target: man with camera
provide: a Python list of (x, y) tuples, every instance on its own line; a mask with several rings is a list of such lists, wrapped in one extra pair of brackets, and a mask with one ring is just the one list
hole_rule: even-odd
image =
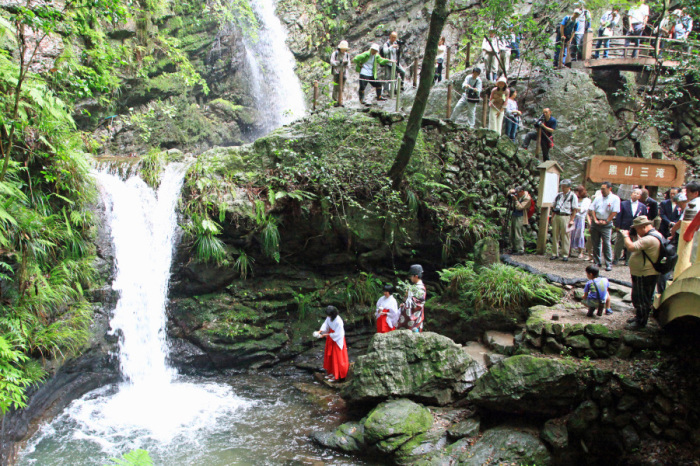
[(509, 204), (512, 205), (512, 218), (510, 227), (510, 239), (513, 251), (512, 255), (523, 255), (525, 251), (523, 238), (524, 232), (524, 227), (529, 223), (528, 212), (532, 200), (530, 195), (527, 191), (526, 186), (520, 186), (509, 191)]
[(480, 76), (481, 70), (477, 65), (473, 70), (471, 75), (466, 78), (463, 83), (463, 93), (456, 105), (450, 119), (452, 121), (456, 121), (466, 107), (467, 117), (467, 125), (474, 128), (476, 119), (476, 112), (483, 86), (482, 80)]
[(571, 180), (565, 179), (560, 182), (562, 190), (555, 198), (552, 207), (553, 218), (552, 219), (552, 238), (553, 254), (550, 260), (555, 260), (559, 258), (559, 248), (561, 247), (562, 254), (561, 257), (564, 262), (568, 261), (571, 240), (569, 227), (573, 228), (574, 218), (578, 210), (578, 199), (571, 189)]
[(537, 139), (538, 133), (542, 130), (539, 142), (543, 156), (543, 161), (549, 161), (549, 151), (554, 144), (553, 141), (553, 135), (554, 131), (557, 127), (557, 120), (552, 115), (550, 108), (545, 108), (542, 115), (536, 120), (534, 124), (536, 131), (531, 131), (527, 133), (523, 141), (522, 148), (527, 149), (530, 143), (533, 139)]
[[(398, 35), (395, 31), (390, 34), (389, 40), (383, 45), (380, 55), (384, 58), (396, 63), (396, 73), (401, 76), (402, 86), (405, 82), (405, 70), (400, 64), (401, 49), (405, 42), (398, 39)], [(387, 64), (384, 69), (384, 80), (392, 80), (392, 64)], [(385, 83), (384, 88), (385, 92), (389, 92), (391, 83)], [(395, 75), (393, 79), (397, 79)]]

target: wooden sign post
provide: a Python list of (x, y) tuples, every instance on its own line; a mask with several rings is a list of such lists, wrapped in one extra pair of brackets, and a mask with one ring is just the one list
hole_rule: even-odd
[(686, 162), (678, 161), (637, 158), (617, 156), (596, 155), (591, 158), (587, 166), (586, 178), (592, 182), (597, 183), (608, 181), (618, 184), (673, 187), (683, 185), (686, 171)]
[(540, 179), (538, 189), (538, 206), (540, 209), (540, 215), (536, 253), (542, 255), (546, 253), (546, 247), (548, 232), (550, 210), (559, 188), (559, 180), (563, 169), (556, 161), (546, 161), (537, 166), (540, 173)]

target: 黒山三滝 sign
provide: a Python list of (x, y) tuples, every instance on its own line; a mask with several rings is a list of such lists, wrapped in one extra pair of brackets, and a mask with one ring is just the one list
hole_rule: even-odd
[(618, 184), (623, 184), (672, 187), (681, 186), (684, 182), (686, 167), (685, 163), (681, 161), (662, 160), (613, 156), (597, 155), (592, 157), (588, 163), (586, 174), (587, 179), (596, 183), (607, 181)]

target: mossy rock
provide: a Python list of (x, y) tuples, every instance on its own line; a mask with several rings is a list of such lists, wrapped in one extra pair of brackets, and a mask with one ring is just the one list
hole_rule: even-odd
[(589, 339), (583, 335), (575, 335), (569, 337), (565, 339), (564, 343), (565, 345), (578, 350), (587, 350), (591, 348), (591, 344)]
[(528, 433), (504, 427), (498, 427), (485, 432), (481, 439), (458, 458), (458, 464), (476, 465), (495, 464), (534, 464), (540, 466), (550, 465), (552, 459), (545, 445), (536, 437)]
[(617, 330), (611, 331), (607, 326), (600, 324), (590, 324), (585, 326), (584, 331), (585, 335), (591, 338), (596, 338), (609, 341), (614, 340), (618, 340), (621, 335), (621, 331)]
[(393, 452), (410, 439), (417, 435), (428, 431), (433, 424), (433, 417), (429, 410), (421, 405), (406, 399), (400, 399), (382, 403), (369, 413), (364, 423), (364, 438), (367, 443), (376, 445), (378, 449), (386, 453)]
[(361, 423), (352, 422), (343, 424), (333, 432), (316, 432), (311, 435), (313, 441), (324, 447), (333, 449), (349, 453), (356, 453), (361, 452), (365, 448), (364, 437), (364, 425)]
[(556, 415), (567, 411), (571, 405), (582, 397), (586, 387), (578, 366), (570, 361), (540, 358), (526, 355), (520, 355), (506, 359), (492, 367), (489, 372), (478, 380), (467, 398), (480, 407), (495, 411), (514, 413), (528, 413), (542, 415)]

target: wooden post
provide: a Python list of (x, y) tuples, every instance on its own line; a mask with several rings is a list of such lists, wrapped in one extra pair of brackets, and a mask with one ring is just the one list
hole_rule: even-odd
[(314, 81), (313, 85), (314, 89), (313, 94), (313, 111), (315, 112), (317, 107), (318, 93), (318, 81)]
[(413, 67), (413, 88), (417, 88), (418, 72), (418, 58), (417, 56), (414, 60)]
[(485, 128), (487, 127), (488, 109), (488, 96), (484, 96), (482, 111), (482, 127)]
[(537, 140), (535, 152), (535, 158), (538, 158), (540, 151), (541, 138), (542, 134), (542, 130), (541, 125), (538, 129)]
[(345, 69), (343, 68), (339, 76), (339, 81), (338, 98), (337, 102), (338, 106), (342, 107), (343, 106), (343, 102), (344, 80), (344, 73)]
[(582, 48), (583, 46), (582, 53), (582, 57), (584, 61), (592, 59), (592, 49), (593, 35), (591, 31), (586, 31), (584, 34)]
[(392, 61), (391, 72), (391, 81), (389, 84), (390, 94), (390, 98), (394, 98), (395, 94), (395, 81), (394, 81), (396, 77), (396, 63)]
[(402, 81), (400, 75), (397, 79), (397, 87), (396, 102), (396, 106), (395, 110), (398, 114), (400, 107), (400, 102), (402, 86)]
[(540, 207), (540, 215), (538, 235), (536, 254), (543, 255), (546, 253), (546, 244), (548, 235), (549, 219), (551, 207)]
[(469, 72), (468, 71), (468, 69), (470, 65), (470, 57), (471, 47), (471, 43), (468, 43), (467, 45), (466, 58), (465, 67), (465, 71)]
[[(451, 115), (452, 93), (453, 87), (453, 83), (449, 82), (447, 92), (447, 101), (446, 118), (449, 119)], [(450, 78), (450, 73), (451, 51), (451, 47), (447, 47), (446, 54), (446, 62), (445, 75), (445, 79), (449, 81)]]
[[(569, 48), (564, 37), (562, 37), (560, 43), (560, 53), (558, 63), (558, 68), (562, 68), (564, 64), (564, 49), (565, 47)], [(567, 53), (568, 55), (568, 51), (567, 49)]]

